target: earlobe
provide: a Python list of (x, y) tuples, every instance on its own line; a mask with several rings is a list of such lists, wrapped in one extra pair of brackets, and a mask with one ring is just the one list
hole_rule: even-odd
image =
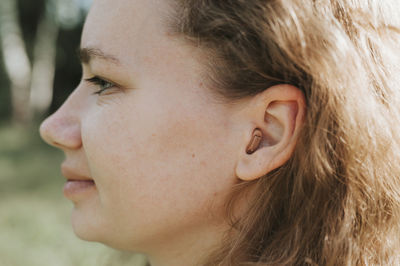
[(287, 85), (279, 85), (270, 88), (259, 95), (255, 96), (258, 103), (252, 103), (248, 125), (254, 127), (250, 130), (246, 130), (250, 133), (246, 139), (244, 152), (240, 152), (240, 157), (236, 169), (237, 178), (247, 181), (253, 180), (263, 176), (286, 163), (290, 158), (296, 145), (298, 132), (302, 126), (306, 108), (304, 96), (298, 88)]

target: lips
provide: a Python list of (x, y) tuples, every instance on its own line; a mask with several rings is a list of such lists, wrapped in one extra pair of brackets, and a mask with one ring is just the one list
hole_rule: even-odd
[(68, 181), (93, 181), (93, 179), (84, 175), (79, 174), (78, 171), (75, 171), (71, 169), (66, 167), (67, 166), (61, 166), (61, 171), (63, 176), (67, 178)]
[(94, 180), (71, 169), (64, 166), (62, 166), (61, 171), (63, 175), (67, 180), (67, 181), (63, 189), (64, 196), (69, 199), (75, 202), (83, 199), (96, 189), (96, 186)]

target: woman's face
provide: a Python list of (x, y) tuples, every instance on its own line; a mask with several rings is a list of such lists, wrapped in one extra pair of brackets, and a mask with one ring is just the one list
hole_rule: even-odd
[[(41, 134), (46, 141), (64, 150), (66, 158), (62, 165), (62, 170), (67, 179), (79, 181), (67, 183), (64, 193), (74, 204), (72, 219), (73, 227), (78, 236), (84, 239), (102, 242), (117, 248), (147, 252), (157, 246), (173, 245), (175, 240), (181, 243), (189, 239), (207, 238), (207, 234), (222, 227), (223, 205), (227, 194), (236, 180), (234, 172), (235, 140), (239, 138), (233, 122), (231, 107), (212, 100), (214, 96), (203, 86), (201, 74), (202, 67), (198, 61), (200, 55), (195, 49), (168, 33), (165, 18), (169, 11), (166, 1), (156, 0), (95, 0), (85, 25), (81, 43), (83, 67), (83, 80), (60, 109), (41, 125)], [(95, 186), (81, 180), (93, 178)], [(96, 94), (101, 89), (105, 90)]]

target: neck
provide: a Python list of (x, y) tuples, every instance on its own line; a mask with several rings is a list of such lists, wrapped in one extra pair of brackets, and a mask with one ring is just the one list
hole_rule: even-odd
[(221, 245), (224, 234), (228, 228), (225, 226), (216, 226), (211, 229), (201, 230), (188, 234), (185, 232), (181, 232), (181, 234), (174, 237), (174, 239), (167, 239), (164, 241), (160, 241), (157, 245), (153, 247), (152, 252), (147, 254), (150, 262), (151, 266), (200, 266), (210, 253)]

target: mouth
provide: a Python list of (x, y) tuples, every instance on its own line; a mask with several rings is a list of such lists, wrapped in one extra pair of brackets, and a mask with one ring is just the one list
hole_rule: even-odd
[(77, 198), (78, 195), (80, 199), (80, 196), (95, 188), (95, 184), (93, 180), (68, 180), (64, 186), (63, 191), (65, 197), (70, 199), (72, 200)]
[(69, 199), (73, 201), (77, 201), (82, 199), (87, 196), (96, 189), (96, 186), (94, 180), (84, 175), (78, 174), (78, 172), (62, 166), (61, 171), (64, 177), (66, 177), (67, 181), (64, 186), (63, 191), (64, 196)]

